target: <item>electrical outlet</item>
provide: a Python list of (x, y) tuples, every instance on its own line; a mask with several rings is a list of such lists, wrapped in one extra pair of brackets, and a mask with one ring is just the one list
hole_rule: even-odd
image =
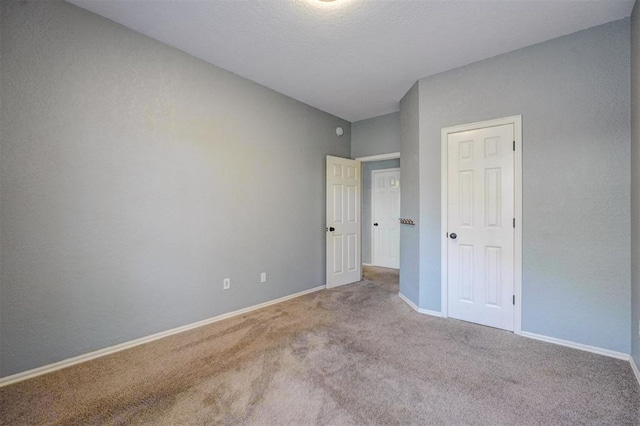
[(266, 272), (262, 272), (260, 276), (260, 282), (263, 283), (267, 281), (267, 279)]
[(225, 278), (223, 281), (223, 288), (224, 290), (228, 290), (230, 287), (230, 278)]

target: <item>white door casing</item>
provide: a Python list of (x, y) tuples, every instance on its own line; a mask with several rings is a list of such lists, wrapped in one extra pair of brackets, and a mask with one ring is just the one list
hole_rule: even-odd
[(503, 329), (520, 332), (521, 242), (521, 178), (521, 133), (520, 116), (444, 129), (442, 133), (442, 177), (443, 181), (442, 208), (443, 239), (442, 244), (442, 315)]
[(330, 156), (326, 158), (326, 215), (327, 219), (326, 246), (326, 259), (327, 287), (334, 287), (359, 281), (361, 277), (361, 212), (360, 208), (361, 200), (361, 165), (360, 161)]
[(371, 201), (372, 209), (372, 239), (372, 264), (378, 266), (399, 269), (400, 228), (399, 224), (400, 208), (400, 168), (373, 170), (371, 180), (372, 184)]

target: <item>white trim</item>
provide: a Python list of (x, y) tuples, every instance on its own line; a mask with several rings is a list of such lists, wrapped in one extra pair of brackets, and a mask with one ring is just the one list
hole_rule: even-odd
[(398, 296), (413, 309), (417, 312), (423, 314), (429, 315), (437, 317), (442, 317), (442, 314), (439, 312), (420, 308), (416, 305), (408, 298), (401, 293), (398, 293)]
[(634, 358), (631, 355), (629, 360), (632, 368), (632, 369), (639, 384), (640, 384), (640, 370), (635, 362)]
[(448, 255), (447, 251), (448, 243), (447, 235), (448, 229), (447, 219), (448, 215), (447, 185), (448, 155), (447, 145), (448, 135), (454, 133), (482, 128), (492, 127), (510, 124), (514, 124), (514, 138), (516, 145), (516, 150), (514, 160), (514, 189), (515, 193), (514, 204), (514, 216), (516, 220), (514, 239), (514, 292), (516, 301), (514, 311), (514, 334), (522, 334), (521, 324), (522, 306), (522, 115), (497, 119), (444, 128), (441, 131), (441, 311), (444, 318), (448, 317)]
[(363, 261), (362, 265), (364, 266), (368, 266), (371, 267), (375, 266), (375, 265), (368, 263), (364, 263)]
[(441, 220), (441, 310), (443, 318), (448, 318), (448, 241), (447, 237), (448, 229), (448, 223), (446, 219), (448, 216), (448, 186), (447, 184), (448, 178), (442, 178), (448, 176), (448, 135), (443, 127), (441, 131)]
[(571, 348), (589, 352), (626, 361), (630, 361), (631, 358), (629, 354), (624, 353), (579, 343), (533, 333), (522, 331), (520, 334), (521, 336), (545, 342), (559, 345)]
[(514, 162), (514, 216), (516, 220), (516, 224), (514, 238), (514, 292), (516, 299), (514, 314), (514, 334), (522, 334), (522, 261), (523, 257), (522, 252), (522, 216), (523, 210), (522, 195), (523, 191), (522, 180), (523, 161), (522, 156), (523, 149), (522, 142), (522, 115), (513, 117), (514, 135), (516, 147)]
[(392, 152), (394, 153), (381, 154), (369, 156), (359, 157), (358, 157), (354, 159), (363, 162), (369, 162), (387, 160), (400, 158), (400, 152)]
[(276, 304), (311, 293), (323, 290), (327, 287), (322, 285), (307, 290), (238, 310), (186, 325), (105, 348), (60, 361), (33, 369), (0, 378), (0, 387), (2, 387), (62, 369), (81, 363), (105, 356), (147, 343), (223, 320)]

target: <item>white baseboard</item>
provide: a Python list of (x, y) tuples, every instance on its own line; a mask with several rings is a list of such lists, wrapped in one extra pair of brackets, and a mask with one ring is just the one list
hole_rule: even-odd
[(632, 369), (639, 384), (640, 384), (640, 371), (633, 357), (630, 357), (630, 362)]
[[(533, 333), (523, 331), (519, 334), (524, 337), (555, 344), (571, 348), (589, 352), (630, 362), (633, 371), (640, 385), (640, 371), (633, 358), (628, 354), (588, 345)], [(402, 294), (398, 293), (399, 297), (417, 312), (424, 314), (440, 317), (442, 317), (441, 312), (433, 311), (422, 309), (415, 305), (412, 301)]]
[(398, 296), (412, 308), (417, 312), (423, 314), (439, 317), (443, 317), (442, 316), (441, 312), (424, 309), (420, 308), (416, 305), (408, 298), (402, 294), (398, 292)]
[(119, 344), (43, 366), (1, 378), (0, 379), (0, 387), (5, 386), (52, 372), (84, 362), (108, 355), (173, 335), (200, 327), (219, 321), (240, 315), (272, 305), (325, 289), (327, 287), (323, 285), (317, 287), (245, 308), (179, 327)]
[(630, 361), (631, 358), (629, 354), (624, 353), (579, 343), (533, 333), (522, 331), (520, 335), (533, 339), (568, 347), (610, 357), (627, 361)]
[(362, 263), (362, 266), (374, 266), (372, 264), (368, 263)]

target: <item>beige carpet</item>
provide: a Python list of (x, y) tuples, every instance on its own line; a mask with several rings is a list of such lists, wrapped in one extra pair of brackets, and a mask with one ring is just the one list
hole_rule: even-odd
[(0, 388), (0, 423), (7, 424), (222, 424), (288, 425), (325, 424), (508, 424), (529, 425), (570, 424), (621, 425), (640, 424), (640, 390), (627, 362), (523, 338), (510, 333), (449, 319), (445, 320), (418, 314), (398, 298), (398, 275), (391, 270), (368, 268), (364, 282), (303, 297), (10, 386)]

